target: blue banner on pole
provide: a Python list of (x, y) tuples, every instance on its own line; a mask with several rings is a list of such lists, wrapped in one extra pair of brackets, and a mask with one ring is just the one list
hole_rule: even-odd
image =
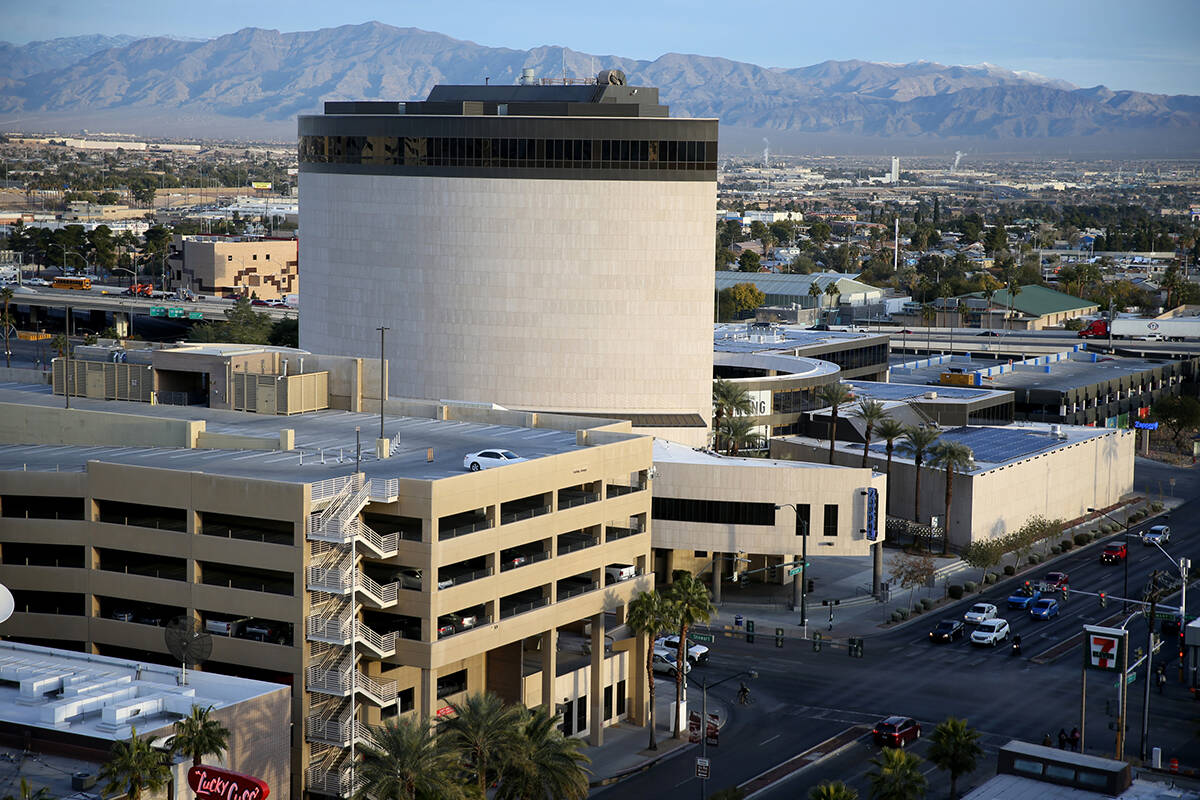
[(866, 538), (870, 541), (876, 541), (878, 537), (878, 490), (870, 486), (867, 490), (866, 529)]
[(1147, 423), (1134, 421), (1134, 429), (1153, 430), (1157, 430), (1159, 426), (1158, 422), (1153, 422)]

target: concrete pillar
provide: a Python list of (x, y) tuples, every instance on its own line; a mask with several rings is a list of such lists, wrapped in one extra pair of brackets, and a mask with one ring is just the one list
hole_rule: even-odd
[(650, 712), (648, 702), (648, 689), (646, 668), (647, 654), (650, 644), (649, 636), (637, 636), (635, 645), (629, 652), (630, 661), (628, 673), (627, 686), (632, 692), (628, 709), (629, 721), (636, 725), (647, 726), (650, 721)]
[(718, 552), (713, 552), (712, 575), (712, 592), (714, 604), (721, 604), (722, 567), (722, 554)]
[(589, 743), (593, 746), (601, 746), (603, 742), (603, 712), (605, 649), (604, 627), (605, 617), (602, 612), (591, 617), (591, 676), (589, 696)]
[(437, 710), (437, 683), (436, 670), (424, 668), (421, 670), (420, 695), (417, 701), (417, 707), (422, 718), (433, 719)]
[(557, 706), (557, 701), (555, 691), (555, 683), (557, 664), (556, 652), (557, 642), (557, 628), (552, 628), (542, 633), (541, 641), (541, 684), (542, 704), (553, 714)]
[(129, 314), (125, 312), (113, 312), (113, 326), (118, 338), (127, 338), (130, 332), (129, 323)]
[(883, 566), (882, 543), (877, 541), (871, 545), (872, 555), (872, 593), (874, 597), (879, 598), (881, 594), (882, 570)]

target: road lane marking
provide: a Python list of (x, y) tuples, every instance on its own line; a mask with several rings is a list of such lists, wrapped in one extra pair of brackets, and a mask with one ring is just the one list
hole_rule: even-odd
[(760, 743), (760, 747), (770, 743), (777, 739), (781, 738), (781, 734), (778, 734)]

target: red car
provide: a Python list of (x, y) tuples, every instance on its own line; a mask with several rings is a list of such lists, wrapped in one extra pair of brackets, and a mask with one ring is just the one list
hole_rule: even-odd
[(1127, 556), (1127, 548), (1125, 543), (1111, 543), (1106, 545), (1101, 553), (1100, 560), (1103, 563), (1116, 563), (1124, 560)]
[(1049, 588), (1057, 590), (1067, 586), (1069, 582), (1067, 573), (1059, 572), (1050, 572), (1045, 575), (1044, 582)]
[(891, 716), (874, 725), (873, 736), (876, 745), (904, 748), (907, 744), (921, 737), (921, 725), (913, 719), (900, 716)]

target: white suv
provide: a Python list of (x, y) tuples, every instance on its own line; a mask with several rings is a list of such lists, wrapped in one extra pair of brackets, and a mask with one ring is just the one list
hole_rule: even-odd
[(1155, 525), (1141, 535), (1144, 546), (1151, 546), (1155, 544), (1164, 545), (1169, 542), (1170, 534), (1170, 530), (1169, 526), (1163, 525)]
[[(709, 647), (694, 643), (689, 640), (686, 655), (689, 664), (694, 665), (707, 662), (709, 655)], [(654, 644), (656, 648), (668, 649), (673, 653), (678, 653), (679, 635), (666, 635), (655, 640)]]
[[(676, 652), (665, 648), (656, 647), (653, 652), (652, 664), (654, 672), (663, 672), (675, 678), (677, 670)], [(688, 674), (691, 669), (691, 665), (685, 662), (684, 669), (684, 675)]]
[(998, 618), (993, 618), (981, 622), (971, 635), (971, 643), (977, 645), (989, 645), (994, 647), (1008, 638), (1009, 626), (1006, 620)]

